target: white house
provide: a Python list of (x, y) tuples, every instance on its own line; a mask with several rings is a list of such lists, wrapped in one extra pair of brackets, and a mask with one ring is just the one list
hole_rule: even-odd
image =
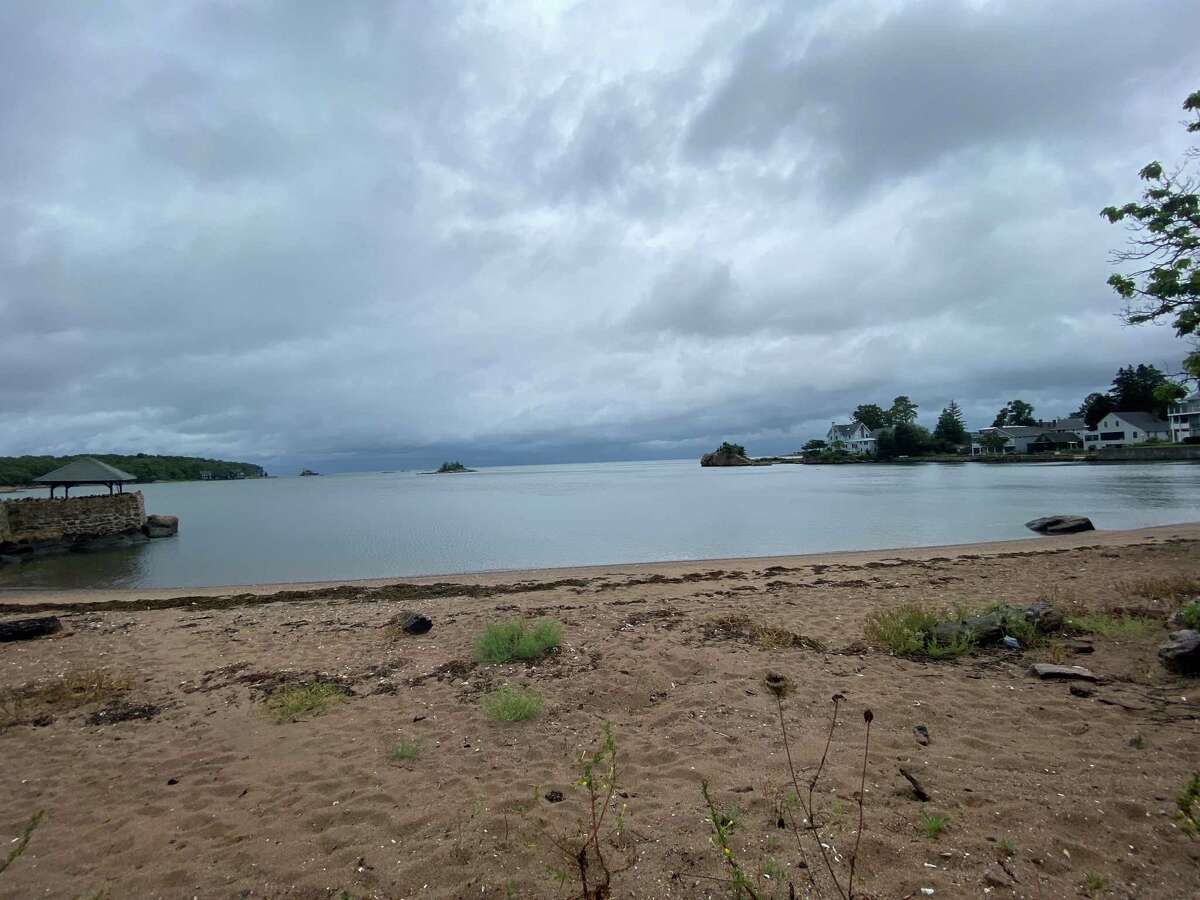
[(1143, 443), (1152, 439), (1167, 441), (1171, 440), (1171, 427), (1167, 422), (1147, 412), (1114, 412), (1108, 414), (1097, 424), (1097, 428), (1084, 434), (1084, 447), (1089, 450), (1110, 447), (1121, 447)]
[(1168, 422), (1171, 438), (1175, 442), (1180, 442), (1189, 437), (1200, 437), (1200, 392), (1176, 404), (1171, 405), (1168, 412)]
[(830, 448), (836, 448), (838, 444), (842, 444), (842, 449), (854, 454), (863, 454), (870, 455), (875, 453), (876, 445), (876, 439), (873, 431), (858, 421), (845, 425), (832, 423), (826, 437), (826, 441)]

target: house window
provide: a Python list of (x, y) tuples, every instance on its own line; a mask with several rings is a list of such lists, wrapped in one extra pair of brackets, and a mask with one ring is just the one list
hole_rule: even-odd
[(1090, 442), (1099, 441), (1099, 435), (1095, 434), (1088, 434), (1084, 437), (1086, 441)]
[(1110, 432), (1102, 432), (1100, 435), (1100, 439), (1106, 441), (1125, 440), (1125, 433), (1122, 431), (1118, 432), (1112, 431)]

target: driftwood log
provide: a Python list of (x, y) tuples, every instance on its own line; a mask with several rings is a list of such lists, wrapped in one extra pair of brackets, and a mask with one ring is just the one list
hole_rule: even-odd
[(5, 621), (0, 621), (0, 642), (9, 642), (36, 638), (55, 633), (61, 630), (61, 622), (57, 616), (47, 616), (45, 617), (28, 618)]

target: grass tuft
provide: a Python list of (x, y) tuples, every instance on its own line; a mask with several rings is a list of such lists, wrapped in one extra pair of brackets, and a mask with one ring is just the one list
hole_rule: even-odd
[(950, 819), (948, 816), (926, 812), (922, 812), (918, 824), (921, 831), (928, 837), (932, 839), (938, 838), (942, 832), (947, 828), (950, 823)]
[(939, 640), (934, 631), (941, 622), (958, 620), (959, 616), (947, 614), (914, 604), (907, 604), (902, 606), (874, 613), (866, 619), (865, 632), (867, 639), (882, 646), (898, 656), (921, 657), (936, 659), (957, 657), (970, 652), (975, 644), (969, 636), (959, 633), (949, 643)]
[(537, 691), (506, 684), (484, 695), (482, 702), (483, 709), (490, 718), (500, 721), (511, 722), (530, 720), (541, 714), (545, 701)]
[(1151, 618), (1134, 616), (1127, 613), (1088, 612), (1071, 616), (1068, 620), (1068, 624), (1081, 631), (1097, 635), (1101, 637), (1120, 640), (1136, 640), (1153, 636), (1161, 632), (1162, 628), (1161, 622)]
[(320, 715), (332, 706), (346, 699), (348, 693), (344, 687), (334, 682), (314, 680), (300, 683), (280, 685), (272, 691), (267, 700), (267, 707), (278, 722), (291, 722), (307, 715)]
[(1103, 874), (1093, 871), (1088, 871), (1085, 875), (1085, 887), (1086, 893), (1090, 896), (1105, 890), (1107, 886), (1107, 879)]
[(1193, 774), (1185, 784), (1183, 791), (1176, 797), (1177, 816), (1185, 833), (1193, 837), (1200, 837), (1200, 774)]
[(416, 742), (405, 739), (402, 739), (393, 745), (389, 753), (390, 759), (396, 762), (406, 762), (416, 760), (420, 754), (420, 747)]
[(480, 663), (504, 663), (515, 659), (526, 660), (538, 659), (560, 645), (562, 638), (562, 627), (557, 621), (541, 620), (532, 625), (520, 620), (488, 624), (476, 643), (476, 658)]
[(115, 674), (102, 669), (72, 670), (49, 680), (0, 690), (0, 730), (32, 721), (49, 709), (70, 708), (115, 700), (129, 691), (132, 685), (132, 678), (126, 674)]

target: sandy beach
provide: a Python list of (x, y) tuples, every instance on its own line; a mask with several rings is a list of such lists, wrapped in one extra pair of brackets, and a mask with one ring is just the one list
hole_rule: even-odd
[[(1200, 841), (1185, 834), (1174, 815), (1175, 797), (1200, 765), (1200, 684), (1168, 674), (1155, 658), (1170, 613), (1184, 594), (1200, 594), (1200, 523), (949, 547), (476, 574), (343, 583), (116, 591), (0, 591), (0, 620), (55, 612), (64, 628), (51, 637), (0, 645), (0, 837), (0, 864), (13, 846), (24, 848), (0, 874), (0, 897), (429, 898), (570, 897), (579, 892), (562, 849), (587, 819), (587, 792), (578, 785), (581, 756), (596, 749), (610, 724), (618, 752), (618, 783), (604, 842), (614, 897), (728, 897), (730, 871), (715, 847), (700, 784), (705, 780), (730, 827), (729, 845), (760, 897), (838, 896), (812, 842), (804, 858), (779, 820), (791, 783), (768, 672), (785, 674), (793, 687), (782, 706), (801, 787), (816, 772), (829, 732), (831, 696), (844, 695), (814, 802), (831, 866), (844, 886), (858, 824), (866, 708), (873, 711), (854, 894), (863, 897), (1188, 897), (1200, 894)], [(1101, 679), (1086, 697), (1025, 673), (1046, 651), (986, 650), (941, 663), (898, 658), (867, 642), (863, 624), (878, 611), (917, 601), (943, 609), (1051, 600), (1068, 615), (1122, 609), (1157, 623), (1139, 636), (1063, 639), (1055, 661), (1085, 666)], [(561, 622), (562, 647), (535, 663), (477, 664), (474, 643), (487, 624), (514, 617)], [(341, 691), (327, 710), (280, 722), (267, 701), (279, 687), (320, 680)], [(497, 722), (485, 715), (480, 699), (503, 683), (537, 689), (544, 711), (529, 722)], [(414, 637), (385, 626), (402, 609), (429, 615), (433, 630)], [(94, 691), (68, 701), (39, 689), (63, 677), (87, 679)], [(899, 768), (917, 777), (930, 797), (919, 802)], [(412, 743), (415, 758), (394, 760), (390, 751), (400, 740)], [(936, 837), (921, 825), (922, 814), (946, 820)], [(39, 811), (44, 813), (24, 844), (16, 838)]]

